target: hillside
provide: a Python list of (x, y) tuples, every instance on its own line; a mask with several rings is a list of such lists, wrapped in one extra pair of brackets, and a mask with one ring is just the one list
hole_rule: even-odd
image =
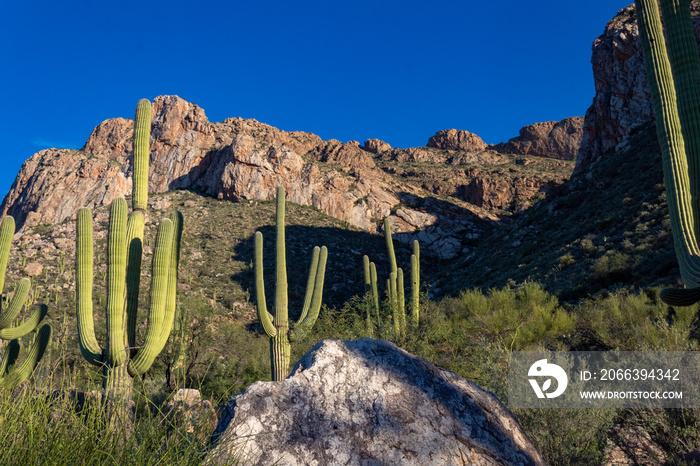
[[(597, 93), (586, 116), (528, 125), (512, 140), (491, 146), (464, 129), (438, 131), (423, 147), (392, 148), (381, 140), (339, 142), (304, 132), (286, 132), (260, 122), (235, 118), (210, 123), (203, 109), (174, 95), (154, 99), (144, 265), (150, 265), (156, 224), (176, 209), (184, 214), (184, 226), (178, 293), (178, 323), (166, 348), (141, 386), (155, 406), (176, 387), (171, 373), (182, 347), (188, 363), (184, 385), (198, 388), (210, 400), (223, 402), (256, 380), (269, 380), (269, 344), (256, 315), (253, 269), (253, 239), (256, 232), (264, 234), (265, 280), (269, 302), (274, 284), (274, 192), (279, 184), (287, 190), (286, 237), (291, 319), (300, 313), (312, 247), (325, 244), (329, 251), (321, 315), (311, 334), (292, 345), (292, 363), (322, 338), (356, 339), (367, 336), (385, 338), (492, 391), (508, 406), (507, 375), (511, 351), (534, 349), (698, 351), (696, 307), (671, 309), (657, 300), (657, 287), (681, 283), (670, 230), (660, 157), (631, 6), (620, 11), (593, 45), (593, 70)], [(91, 390), (98, 378), (81, 356), (75, 328), (75, 215), (79, 207), (92, 207), (95, 221), (95, 315), (98, 340), (103, 341), (108, 205), (115, 197), (131, 195), (133, 121), (117, 117), (97, 125), (82, 150), (50, 149), (36, 154), (26, 161), (0, 209), (18, 220), (8, 271), (10, 287), (23, 276), (32, 276), (31, 303), (47, 303), (55, 337), (36, 378), (69, 374), (75, 390)], [(523, 410), (515, 411), (527, 434), (551, 464), (608, 464), (615, 445), (628, 451), (648, 442), (661, 453), (656, 463), (676, 464), (699, 447), (700, 416), (693, 410)], [(378, 266), (379, 283), (385, 283), (389, 267), (381, 221), (387, 216), (392, 223), (399, 265), (408, 268), (412, 240), (421, 242), (422, 305), (421, 325), (400, 336), (392, 332), (389, 310), (367, 322), (368, 302), (364, 296), (362, 257), (367, 254)]]

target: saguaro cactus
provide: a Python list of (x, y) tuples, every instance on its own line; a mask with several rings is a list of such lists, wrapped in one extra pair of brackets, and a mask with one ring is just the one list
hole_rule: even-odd
[(289, 373), (291, 342), (305, 337), (316, 322), (320, 311), (327, 258), (327, 247), (315, 247), (313, 251), (302, 312), (297, 323), (291, 329), (288, 320), (288, 306), (285, 235), (284, 219), (285, 215), (285, 191), (283, 187), (278, 187), (277, 192), (276, 219), (276, 271), (274, 316), (267, 311), (263, 273), (263, 234), (257, 231), (255, 235), (255, 281), (257, 308), (257, 314), (265, 332), (270, 339), (271, 372), (273, 381), (283, 380)]
[[(397, 337), (405, 336), (406, 324), (406, 307), (404, 291), (404, 277), (403, 270), (397, 267), (397, 262), (394, 249), (389, 218), (384, 218), (384, 229), (389, 261), (389, 278), (386, 286), (389, 305), (389, 309), (392, 314), (394, 332)], [(418, 240), (413, 241), (413, 253), (411, 257), (411, 270), (410, 274), (411, 284), (411, 291), (409, 304), (411, 312), (411, 324), (417, 327), (419, 319), (420, 256)], [(371, 290), (378, 316), (379, 316), (379, 300), (377, 290), (377, 282), (375, 265), (366, 255), (363, 259), (365, 264), (365, 288)]]
[[(635, 3), (645, 65), (656, 117), (657, 134), (661, 150), (665, 183), (675, 249), (685, 289), (664, 289), (660, 294), (661, 300), (671, 305), (690, 305), (700, 300), (700, 248), (697, 241), (700, 230), (700, 60), (691, 22), (689, 2), (677, 0), (652, 0), (636, 0)], [(666, 26), (664, 36), (661, 15)]]
[(182, 230), (182, 214), (176, 211), (170, 219), (163, 219), (158, 228), (152, 264), (149, 313), (144, 345), (136, 346), (136, 329), (147, 196), (148, 162), (148, 134), (150, 130), (150, 103), (144, 99), (138, 105), (135, 118), (133, 211), (127, 220), (128, 205), (123, 197), (115, 198), (110, 209), (107, 257), (107, 297), (106, 316), (107, 338), (106, 346), (102, 348), (97, 341), (94, 330), (92, 293), (93, 289), (93, 252), (92, 213), (85, 207), (78, 212), (76, 243), (76, 305), (80, 348), (85, 360), (104, 369), (103, 386), (107, 398), (128, 398), (133, 384), (133, 378), (146, 372), (165, 345), (172, 328), (176, 305), (177, 276)]
[[(12, 298), (4, 311), (0, 311), (0, 339), (9, 341), (6, 352), (0, 364), (0, 388), (12, 388), (21, 383), (29, 377), (43, 355), (51, 337), (52, 328), (49, 324), (45, 324), (40, 328), (22, 365), (16, 366), (20, 348), (19, 339), (35, 330), (47, 312), (47, 306), (42, 304), (20, 325), (13, 326), (13, 322), (26, 303), (30, 285), (30, 279), (23, 278), (17, 284)], [(13, 217), (7, 215), (0, 224), (0, 293), (4, 288), (5, 278), (12, 238), (15, 231), (15, 223)]]

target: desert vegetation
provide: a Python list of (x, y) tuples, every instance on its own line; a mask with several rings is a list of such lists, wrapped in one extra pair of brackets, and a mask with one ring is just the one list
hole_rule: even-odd
[[(254, 382), (283, 379), (298, 359), (321, 339), (382, 338), (479, 384), (509, 406), (507, 376), (512, 351), (536, 350), (581, 351), (697, 351), (700, 341), (695, 271), (694, 212), (682, 208), (699, 181), (663, 185), (657, 145), (660, 140), (665, 165), (684, 163), (670, 136), (648, 124), (635, 128), (626, 147), (597, 163), (586, 175), (579, 174), (531, 200), (530, 205), (498, 218), (498, 223), (454, 260), (442, 261), (420, 253), (421, 244), (392, 241), (390, 222), (384, 221), (384, 238), (371, 235), (309, 207), (285, 201), (285, 189), (279, 189), (277, 201), (228, 202), (181, 190), (147, 197), (142, 169), (134, 162), (133, 213), (127, 221), (127, 199), (119, 198), (112, 205), (78, 213), (78, 221), (34, 227), (9, 251), (11, 234), (0, 231), (0, 246), (8, 250), (7, 275), (16, 292), (3, 296), (1, 323), (26, 316), (35, 305), (40, 310), (28, 318), (33, 331), (42, 318), (49, 323), (34, 333), (11, 331), (0, 372), (0, 463), (5, 464), (200, 464), (207, 453), (219, 406)], [(547, 463), (561, 465), (604, 464), (618, 448), (636, 458), (642, 448), (653, 450), (655, 461), (683, 465), (700, 446), (700, 409), (512, 409)], [(418, 184), (430, 166), (379, 160), (384, 170), (402, 170)], [(16, 359), (19, 345), (31, 349), (19, 369), (5, 368), (6, 361)], [(197, 389), (206, 402), (183, 403), (181, 389)], [(684, 234), (674, 250), (670, 226)], [(549, 169), (569, 171), (570, 164), (556, 162)], [(137, 319), (137, 308), (149, 309), (148, 319)], [(407, 283), (398, 264), (411, 265)], [(129, 422), (113, 423), (115, 409)], [(264, 292), (275, 289), (274, 307)], [(140, 272), (141, 263), (153, 263), (151, 271)], [(683, 283), (691, 289), (662, 290)], [(135, 292), (149, 282), (149, 293)], [(31, 282), (22, 275), (32, 269)]]

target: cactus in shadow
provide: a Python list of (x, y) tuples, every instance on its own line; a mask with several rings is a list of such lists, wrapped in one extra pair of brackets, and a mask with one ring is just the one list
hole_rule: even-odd
[(103, 370), (104, 400), (108, 403), (128, 403), (133, 385), (133, 378), (145, 373), (166, 344), (173, 324), (176, 305), (177, 277), (183, 221), (180, 212), (174, 212), (170, 219), (163, 219), (158, 228), (152, 262), (149, 311), (144, 344), (137, 345), (136, 332), (147, 197), (148, 163), (148, 142), (150, 131), (150, 103), (144, 99), (138, 103), (135, 119), (133, 211), (127, 220), (128, 208), (126, 200), (122, 197), (115, 198), (110, 207), (107, 253), (107, 294), (106, 317), (107, 339), (104, 349), (98, 342), (95, 335), (93, 313), (93, 235), (92, 212), (84, 207), (77, 214), (76, 257), (76, 307), (80, 350), (85, 359)]
[(277, 192), (276, 217), (276, 268), (274, 316), (267, 311), (263, 273), (263, 236), (261, 232), (255, 233), (255, 281), (257, 312), (260, 321), (265, 332), (270, 339), (271, 372), (273, 381), (283, 380), (289, 373), (291, 350), (291, 342), (303, 339), (311, 329), (317, 320), (321, 306), (327, 256), (327, 247), (314, 247), (308, 277), (305, 298), (301, 314), (296, 324), (291, 328), (288, 321), (288, 306), (285, 234), (285, 191), (283, 187), (278, 187)]
[[(667, 304), (685, 306), (700, 301), (700, 249), (698, 238), (700, 231), (700, 61), (690, 16), (690, 3), (676, 0), (639, 0), (635, 0), (636, 11), (646, 71), (656, 117), (656, 128), (662, 156), (664, 177), (675, 250), (685, 289), (663, 289), (659, 297)], [(665, 30), (660, 18), (664, 18)]]
[[(21, 365), (17, 365), (20, 349), (19, 339), (34, 331), (47, 313), (47, 306), (42, 304), (21, 324), (13, 326), (13, 322), (27, 302), (28, 293), (31, 285), (29, 279), (23, 278), (17, 284), (12, 298), (4, 309), (0, 313), (0, 340), (9, 340), (4, 356), (0, 364), (0, 388), (13, 388), (27, 379), (31, 374), (42, 357), (51, 338), (52, 328), (49, 324), (44, 324), (35, 335), (33, 343)], [(13, 217), (7, 215), (0, 225), (0, 293), (4, 288), (5, 278), (12, 238), (15, 231), (15, 223)]]

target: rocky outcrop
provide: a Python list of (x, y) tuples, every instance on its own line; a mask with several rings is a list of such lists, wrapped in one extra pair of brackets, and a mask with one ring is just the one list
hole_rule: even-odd
[(518, 137), (511, 139), (507, 142), (489, 147), (498, 152), (545, 157), (566, 160), (575, 160), (580, 147), (583, 134), (584, 117), (572, 117), (557, 121), (551, 121), (531, 124), (520, 129)]
[[(376, 232), (384, 217), (402, 212), (397, 218), (395, 231), (403, 241), (411, 242), (420, 231), (427, 242), (421, 245), (426, 254), (448, 259), (463, 251), (464, 241), (480, 229), (474, 225), (491, 214), (462, 203), (461, 187), (469, 183), (464, 174), (464, 165), (492, 166), (511, 164), (502, 171), (512, 172), (513, 157), (488, 150), (479, 137), (465, 131), (449, 130), (440, 132), (432, 139), (436, 145), (454, 148), (447, 150), (431, 147), (392, 149), (380, 140), (367, 140), (364, 150), (358, 142), (344, 143), (333, 139), (325, 141), (313, 134), (302, 132), (286, 132), (254, 120), (231, 118), (219, 123), (210, 122), (201, 108), (175, 96), (160, 96), (153, 100), (149, 189), (152, 194), (177, 189), (193, 189), (202, 194), (232, 201), (274, 199), (277, 185), (285, 186), (290, 201), (315, 207), (327, 214), (367, 231)], [(74, 217), (81, 207), (93, 208), (110, 203), (115, 197), (130, 195), (131, 189), (133, 120), (117, 118), (103, 122), (95, 128), (81, 151), (52, 149), (37, 153), (25, 162), (12, 188), (3, 201), (2, 214), (14, 215), (20, 229), (41, 224), (55, 224)], [(429, 163), (427, 171), (454, 171), (434, 176), (427, 173), (405, 176), (396, 173), (412, 167), (399, 167), (402, 162)], [(454, 196), (451, 202), (426, 202), (434, 194)], [(515, 196), (531, 194), (525, 189), (509, 189)], [(496, 202), (479, 202), (481, 206), (492, 209)], [(460, 212), (461, 221), (452, 221), (454, 210)], [(408, 196), (420, 201), (406, 203)], [(416, 184), (410, 178), (421, 178)]]
[(364, 143), (363, 148), (367, 151), (372, 153), (377, 154), (384, 152), (391, 149), (391, 146), (387, 143), (379, 139), (367, 139)]
[[(586, 112), (581, 145), (576, 164), (576, 171), (580, 171), (606, 153), (625, 143), (627, 137), (633, 129), (653, 119), (653, 111), (642, 57), (634, 5), (630, 5), (620, 11), (607, 25), (603, 34), (594, 41), (592, 48), (592, 65), (596, 93), (592, 104)], [(692, 1), (691, 6), (696, 37), (700, 42), (700, 4), (696, 1)]]
[(450, 150), (474, 152), (479, 152), (485, 150), (488, 145), (478, 136), (468, 131), (453, 129), (439, 131), (428, 140), (427, 147), (431, 147), (444, 150)]
[[(463, 195), (465, 201), (478, 206), (490, 209), (510, 209), (514, 207), (510, 205), (516, 201), (525, 202), (531, 198), (537, 193), (551, 189), (553, 183), (535, 178), (518, 177), (511, 180), (481, 177), (483, 178), (476, 178), (470, 183), (464, 187)], [(521, 210), (516, 207), (514, 210)]]
[(490, 393), (455, 374), (409, 354), (387, 341), (364, 339), (352, 342), (328, 340), (319, 343), (297, 363), (291, 375), (282, 382), (256, 382), (228, 403), (215, 433), (216, 445), (205, 461), (206, 465), (225, 464), (234, 459), (253, 464), (306, 465), (319, 464), (350, 465), (367, 464), (495, 465), (499, 464), (526, 465), (544, 464), (512, 414)]

